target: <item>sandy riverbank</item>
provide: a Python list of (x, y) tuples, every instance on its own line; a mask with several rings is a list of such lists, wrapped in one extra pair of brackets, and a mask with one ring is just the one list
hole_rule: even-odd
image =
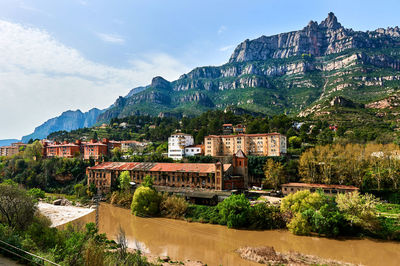
[(52, 227), (56, 227), (67, 223), (86, 215), (94, 211), (94, 209), (80, 207), (70, 206), (60, 206), (47, 203), (39, 202), (38, 204), (38, 208), (41, 213), (50, 219), (52, 223)]

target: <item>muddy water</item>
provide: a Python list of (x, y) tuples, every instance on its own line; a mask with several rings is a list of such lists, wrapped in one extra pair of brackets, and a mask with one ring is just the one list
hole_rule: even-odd
[[(314, 237), (306, 237), (296, 236), (286, 231), (254, 231), (229, 229), (223, 226), (195, 223), (190, 223), (183, 221), (161, 218), (141, 218), (131, 215), (129, 210), (123, 209), (106, 204), (102, 204), (100, 208), (100, 231), (106, 233), (109, 238), (116, 238), (120, 226), (125, 230), (129, 247), (140, 247), (145, 251), (160, 255), (167, 255), (174, 259), (181, 260), (189, 259), (194, 260), (199, 260), (210, 265), (253, 265), (253, 263), (242, 259), (233, 251), (242, 246), (272, 246), (278, 251), (294, 251), (342, 261), (366, 265), (400, 265), (400, 243), (368, 240), (337, 240)], [(96, 214), (92, 213), (75, 221), (80, 223), (93, 222)]]

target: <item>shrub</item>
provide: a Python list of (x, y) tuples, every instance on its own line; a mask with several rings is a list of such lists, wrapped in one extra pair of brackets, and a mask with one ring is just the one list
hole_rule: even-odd
[(336, 200), (339, 210), (343, 213), (346, 220), (349, 221), (351, 226), (357, 226), (362, 228), (366, 230), (370, 230), (372, 231), (376, 230), (379, 225), (378, 221), (377, 216), (376, 208), (378, 201), (373, 195), (369, 194), (362, 195), (355, 191), (356, 192), (341, 194), (337, 195)]
[(275, 229), (284, 228), (286, 224), (281, 213), (279, 208), (265, 203), (260, 203), (250, 208), (251, 212), (250, 211), (250, 216), (251, 228), (258, 229)]
[(111, 196), (110, 202), (113, 204), (126, 208), (129, 208), (132, 202), (132, 199), (133, 195), (129, 192), (114, 191)]
[(160, 206), (161, 215), (172, 218), (179, 218), (183, 217), (188, 207), (188, 204), (184, 198), (175, 195), (171, 196), (166, 195), (168, 194), (163, 194), (161, 201)]
[(36, 199), (40, 199), (41, 197), (41, 199), (45, 198), (45, 192), (39, 188), (33, 188), (27, 191), (28, 195), (29, 195)]
[(291, 221), (287, 226), (290, 232), (297, 235), (306, 235), (310, 234), (311, 230), (311, 227), (306, 218), (300, 213), (296, 213), (296, 214), (292, 219)]
[(232, 195), (224, 200), (224, 201), (219, 203), (217, 206), (221, 218), (220, 223), (225, 224), (230, 228), (240, 228), (246, 226), (248, 220), (248, 216), (250, 212), (250, 205), (249, 201), (245, 197), (243, 193), (239, 195)]
[(133, 196), (131, 206), (132, 213), (138, 216), (154, 216), (158, 214), (159, 212), (160, 196), (156, 191), (149, 187), (141, 186), (137, 188)]

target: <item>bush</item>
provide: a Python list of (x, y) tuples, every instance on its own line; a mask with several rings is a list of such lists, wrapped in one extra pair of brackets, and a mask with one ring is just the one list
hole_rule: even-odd
[(27, 191), (28, 195), (29, 195), (36, 199), (41, 199), (45, 198), (45, 192), (39, 188), (33, 188)]
[(287, 226), (290, 232), (297, 235), (309, 235), (312, 229), (306, 218), (300, 213), (295, 213), (297, 214), (293, 217), (291, 221)]
[(161, 198), (159, 194), (154, 190), (150, 187), (140, 186), (141, 187), (137, 188), (133, 196), (131, 206), (132, 213), (138, 216), (156, 216), (159, 212), (159, 207)]
[(230, 228), (239, 228), (247, 226), (250, 209), (250, 205), (249, 201), (245, 197), (243, 193), (239, 195), (232, 195), (224, 200), (217, 205), (221, 219), (220, 223), (225, 224)]
[(292, 233), (302, 235), (307, 235), (313, 232), (330, 236), (336, 236), (347, 227), (344, 216), (339, 210), (336, 203), (332, 197), (328, 197), (320, 191), (312, 193), (307, 190), (303, 191), (299, 191), (293, 194), (288, 195), (282, 200), (281, 207), (281, 211), (285, 213), (289, 213), (294, 216), (288, 223), (287, 226)]
[(188, 222), (197, 221), (207, 222), (213, 224), (222, 224), (217, 206), (211, 206), (193, 205), (189, 205), (187, 209), (185, 216)]
[(111, 196), (110, 203), (116, 205), (126, 208), (129, 208), (132, 202), (132, 199), (133, 195), (129, 192), (114, 191)]
[(282, 215), (279, 208), (272, 205), (269, 205), (265, 203), (260, 203), (250, 208), (251, 212), (250, 213), (250, 218), (251, 228), (258, 229), (277, 229), (284, 228), (286, 225)]
[(187, 209), (188, 208), (188, 204), (184, 198), (175, 195), (171, 196), (166, 195), (168, 194), (163, 194), (161, 201), (160, 206), (161, 215), (164, 216), (172, 218), (180, 218), (184, 216)]
[(360, 227), (365, 230), (374, 231), (378, 228), (379, 224), (377, 217), (377, 213), (376, 208), (378, 201), (373, 195), (369, 194), (362, 195), (355, 191), (356, 192), (341, 194), (337, 195), (336, 200), (339, 209), (344, 215), (345, 219), (349, 222), (351, 226)]

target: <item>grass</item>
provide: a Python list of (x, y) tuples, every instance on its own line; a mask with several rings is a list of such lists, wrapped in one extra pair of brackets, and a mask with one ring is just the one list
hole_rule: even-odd
[(385, 203), (377, 205), (377, 210), (379, 214), (379, 215), (384, 216), (388, 218), (395, 218), (400, 219), (400, 204), (394, 204)]

